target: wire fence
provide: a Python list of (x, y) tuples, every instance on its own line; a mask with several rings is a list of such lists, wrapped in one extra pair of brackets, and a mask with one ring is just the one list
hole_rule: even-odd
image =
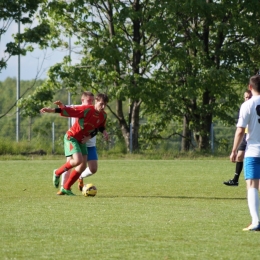
[[(39, 149), (43, 147), (47, 147), (46, 149), (52, 153), (63, 152), (63, 138), (68, 128), (69, 124), (68, 119), (64, 118), (53, 117), (52, 120), (35, 120), (31, 118), (22, 119), (20, 122), (19, 133), (19, 141), (24, 141), (31, 142), (35, 144), (38, 143)], [(235, 127), (216, 126), (212, 125), (210, 136), (210, 142), (211, 152), (228, 152), (232, 149)], [(160, 140), (154, 145), (143, 145), (142, 149), (155, 149), (158, 151), (181, 151), (181, 134), (174, 136), (166, 140)], [(7, 138), (10, 140), (17, 140), (17, 130), (15, 118), (7, 120), (0, 120), (0, 132), (2, 138)], [(119, 146), (122, 147), (122, 142), (119, 144), (118, 137), (114, 134), (110, 132), (110, 142), (106, 143), (103, 140), (101, 134), (97, 139), (97, 146), (99, 150), (109, 150), (114, 149)], [(193, 139), (192, 145), (192, 149), (196, 148), (196, 144)]]

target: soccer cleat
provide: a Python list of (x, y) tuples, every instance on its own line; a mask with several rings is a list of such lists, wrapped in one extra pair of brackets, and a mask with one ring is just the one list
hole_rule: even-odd
[(55, 194), (60, 195), (64, 195), (66, 194), (61, 191), (59, 191)]
[(258, 224), (254, 226), (251, 224), (247, 227), (242, 230), (245, 231), (260, 231), (260, 221)]
[(59, 187), (59, 183), (60, 179), (59, 181), (60, 177), (58, 176), (56, 176), (55, 172), (56, 170), (56, 168), (53, 172), (53, 183), (54, 187), (58, 188)]
[(225, 182), (222, 183), (226, 185), (229, 186), (237, 186), (240, 184), (232, 179), (231, 179)]
[(69, 188), (69, 190), (62, 188), (61, 187), (60, 192), (64, 194), (59, 194), (60, 195), (66, 195), (73, 196), (76, 194), (72, 193), (72, 192)]
[(78, 179), (78, 188), (81, 192), (82, 190), (84, 185), (83, 180), (84, 179)]

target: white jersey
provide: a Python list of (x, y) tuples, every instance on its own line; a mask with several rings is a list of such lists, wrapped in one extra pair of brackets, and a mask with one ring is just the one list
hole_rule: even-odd
[(241, 127), (245, 128), (248, 127), (248, 131), (246, 139), (247, 141), (247, 145), (245, 155), (245, 157), (260, 157), (260, 95), (256, 96), (252, 96), (252, 98), (242, 104), (240, 111), (237, 127)]
[[(86, 142), (86, 146), (88, 147), (92, 147), (96, 146), (96, 136), (94, 136), (94, 137), (90, 139)], [(71, 124), (73, 125), (75, 122), (77, 118), (71, 118)]]

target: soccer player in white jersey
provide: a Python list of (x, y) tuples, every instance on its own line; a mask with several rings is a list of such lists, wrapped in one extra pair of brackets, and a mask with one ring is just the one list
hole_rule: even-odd
[(249, 88), (252, 93), (252, 98), (242, 104), (240, 111), (236, 132), (234, 137), (234, 141), (230, 159), (232, 162), (236, 162), (237, 150), (243, 138), (245, 131), (246, 127), (248, 127), (247, 140), (247, 144), (245, 153), (244, 166), (244, 176), (246, 181), (247, 189), (247, 198), (249, 210), (251, 217), (251, 224), (247, 227), (242, 230), (245, 231), (260, 231), (259, 212), (259, 197), (258, 192), (260, 188), (260, 75), (255, 75), (250, 78), (249, 83)]
[[(247, 141), (246, 143), (246, 139), (247, 127), (245, 130), (245, 134), (241, 143), (238, 148), (235, 170), (234, 178), (224, 182), (222, 183), (228, 186), (238, 186), (239, 184), (239, 178), (241, 173), (243, 169), (243, 164), (245, 153), (246, 147)], [(244, 93), (244, 101), (245, 101), (249, 100), (252, 96), (252, 94), (250, 90), (246, 90)], [(239, 117), (239, 112), (238, 115)]]
[[(85, 142), (88, 150), (87, 161), (87, 167), (81, 174), (78, 181), (78, 188), (81, 192), (83, 187), (84, 186), (83, 179), (84, 178), (88, 177), (96, 173), (98, 168), (98, 162), (97, 164), (98, 157), (96, 147), (96, 136), (95, 136), (90, 139), (86, 138), (81, 141)], [(94, 103), (94, 96), (91, 92), (87, 91), (82, 95), (81, 100), (82, 104), (87, 105), (93, 105)], [(66, 181), (68, 178), (70, 174), (70, 169), (62, 174), (61, 181), (61, 187), (63, 187), (63, 185)], [(107, 133), (104, 129), (103, 135), (104, 134), (105, 139), (107, 139), (108, 138)], [(58, 191), (56, 195), (64, 195), (62, 192)], [(60, 107), (64, 106), (61, 102), (57, 104)], [(72, 118), (72, 124), (74, 124), (76, 118)], [(69, 160), (69, 158), (66, 159)]]

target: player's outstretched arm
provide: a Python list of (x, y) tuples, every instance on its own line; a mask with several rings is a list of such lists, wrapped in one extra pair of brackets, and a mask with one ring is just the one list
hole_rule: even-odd
[(56, 104), (59, 108), (63, 108), (66, 106), (59, 100), (57, 101), (55, 101), (54, 104)]
[(41, 109), (40, 112), (43, 113), (55, 113), (55, 109), (53, 108), (52, 108), (45, 107)]

